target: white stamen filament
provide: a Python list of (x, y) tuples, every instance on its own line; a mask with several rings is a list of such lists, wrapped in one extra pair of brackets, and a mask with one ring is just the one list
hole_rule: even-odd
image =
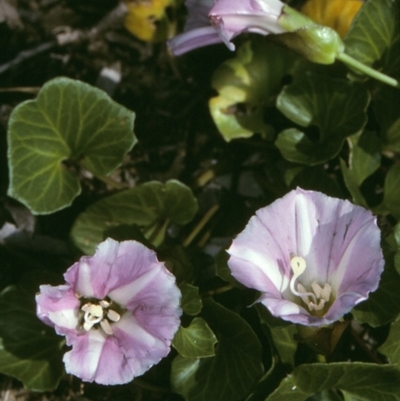
[(109, 320), (104, 319), (100, 322), (100, 325), (104, 332), (108, 335), (112, 335), (113, 333), (112, 327), (108, 321)]
[(83, 320), (83, 327), (85, 331), (90, 331), (92, 327), (98, 323), (100, 324), (100, 326), (107, 335), (112, 335), (113, 331), (109, 321), (114, 322), (119, 322), (121, 315), (114, 310), (108, 309), (112, 303), (105, 300), (101, 300), (98, 304), (93, 304), (89, 302), (82, 306), (81, 309), (84, 313)]
[(295, 286), (295, 282), (300, 275), (304, 272), (306, 268), (306, 264), (305, 260), (301, 257), (297, 256), (293, 256), (290, 263), (293, 273), (294, 273), (291, 279), (290, 284), (290, 289), (293, 294), (300, 297), (306, 296), (310, 296), (313, 300), (315, 304), (316, 302), (316, 298), (314, 294), (309, 292), (300, 292), (296, 291)]
[(297, 291), (295, 288), (295, 283), (298, 277), (304, 272), (306, 268), (306, 264), (305, 260), (301, 257), (297, 256), (293, 256), (290, 263), (293, 273), (293, 275), (290, 281), (290, 289), (293, 294), (300, 297), (303, 301), (308, 307), (310, 311), (316, 310), (314, 311), (322, 310), (327, 302), (329, 301), (331, 293), (331, 286), (326, 282), (323, 288), (318, 284), (314, 281), (311, 285), (313, 292), (307, 292), (305, 288), (302, 284), (298, 283), (297, 286)]

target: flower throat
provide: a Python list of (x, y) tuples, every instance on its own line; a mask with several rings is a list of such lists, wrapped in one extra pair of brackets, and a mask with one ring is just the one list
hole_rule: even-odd
[(293, 294), (301, 298), (302, 300), (307, 306), (310, 312), (317, 311), (315, 312), (321, 311), (330, 300), (331, 292), (331, 287), (327, 282), (322, 288), (316, 281), (312, 282), (311, 287), (313, 292), (308, 292), (302, 284), (297, 283), (297, 290), (295, 284), (295, 283), (298, 278), (306, 269), (306, 263), (304, 258), (297, 256), (293, 256), (290, 262), (291, 268), (293, 272), (293, 275), (290, 281), (290, 289)]

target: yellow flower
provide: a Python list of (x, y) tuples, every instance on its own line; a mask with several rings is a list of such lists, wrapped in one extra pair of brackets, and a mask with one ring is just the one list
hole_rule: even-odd
[(166, 20), (166, 8), (172, 4), (174, 0), (135, 0), (127, 2), (128, 9), (128, 13), (125, 20), (125, 25), (126, 29), (138, 38), (144, 41), (159, 41), (166, 40), (168, 36), (168, 23)]
[(319, 24), (330, 27), (336, 30), (341, 37), (345, 36), (349, 29), (353, 19), (363, 4), (363, 0), (308, 0), (303, 6), (301, 10), (303, 13)]

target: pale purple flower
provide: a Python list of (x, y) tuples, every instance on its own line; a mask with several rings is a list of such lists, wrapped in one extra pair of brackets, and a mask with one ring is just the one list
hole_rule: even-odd
[(230, 258), (228, 263), (234, 277), (246, 286), (262, 292), (258, 301), (268, 308), (273, 315), (300, 325), (320, 326), (334, 322), (350, 311), (355, 305), (367, 298), (369, 293), (377, 289), (384, 264), (384, 260), (380, 246), (380, 231), (376, 224), (376, 220), (370, 211), (344, 200), (333, 198), (318, 192), (302, 190), (298, 188), (264, 208), (258, 210), (241, 233), (236, 237), (228, 251)]
[(58, 334), (66, 336), (66, 343), (73, 347), (63, 358), (67, 372), (77, 376), (86, 381), (102, 384), (123, 384), (142, 374), (168, 354), (173, 337), (180, 324), (180, 292), (175, 283), (175, 278), (157, 258), (155, 252), (135, 241), (118, 242), (109, 238), (99, 245), (94, 256), (84, 256), (64, 273), (66, 284), (55, 287), (48, 285), (42, 285), (39, 293), (36, 297), (38, 317), (47, 324), (54, 327)]
[(186, 0), (186, 6), (188, 10), (188, 17), (183, 33), (170, 40), (168, 44), (172, 52), (176, 55), (180, 55), (196, 48), (218, 43), (225, 43), (230, 50), (234, 50), (236, 46), (230, 41), (235, 37), (242, 33), (247, 32), (257, 33), (262, 35), (266, 35), (270, 33), (282, 33), (286, 30), (279, 25), (278, 19), (281, 14), (284, 4), (279, 0)]

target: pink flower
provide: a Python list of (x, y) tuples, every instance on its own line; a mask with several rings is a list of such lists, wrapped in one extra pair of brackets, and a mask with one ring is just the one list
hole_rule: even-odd
[(175, 283), (175, 278), (156, 257), (155, 253), (136, 241), (118, 242), (108, 239), (99, 245), (94, 257), (85, 256), (67, 270), (64, 276), (66, 284), (55, 287), (43, 284), (36, 298), (38, 317), (47, 324), (54, 327), (58, 334), (66, 336), (67, 345), (72, 345), (72, 350), (66, 353), (63, 358), (67, 372), (77, 376), (86, 381), (109, 385), (126, 383), (145, 372), (169, 353), (172, 339), (180, 324), (180, 292)]
[(188, 17), (183, 33), (170, 40), (168, 44), (172, 52), (176, 55), (180, 55), (196, 48), (218, 43), (225, 43), (230, 50), (234, 50), (236, 46), (230, 41), (235, 37), (244, 32), (250, 32), (265, 35), (272, 33), (282, 33), (287, 31), (279, 25), (278, 20), (285, 5), (279, 0), (186, 0), (186, 6), (188, 10)]
[(302, 325), (319, 326), (334, 322), (350, 311), (355, 305), (367, 298), (369, 293), (377, 289), (384, 264), (384, 260), (380, 246), (380, 231), (376, 224), (376, 220), (370, 211), (346, 201), (329, 197), (319, 192), (307, 191), (298, 188), (264, 208), (258, 210), (241, 233), (236, 237), (228, 251), (230, 258), (228, 263), (234, 277), (246, 286), (262, 292), (258, 301), (265, 305), (274, 316)]

